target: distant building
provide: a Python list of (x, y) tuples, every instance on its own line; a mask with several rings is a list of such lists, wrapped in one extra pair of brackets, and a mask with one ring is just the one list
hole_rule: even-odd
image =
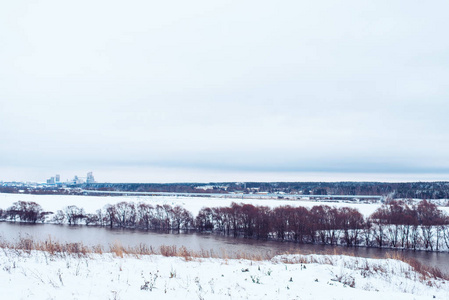
[(86, 183), (95, 183), (95, 178), (94, 180), (93, 172), (88, 172), (87, 174)]
[(51, 177), (51, 178), (46, 180), (46, 184), (49, 185), (56, 185), (60, 184), (60, 175), (58, 174), (56, 174), (55, 177)]
[(83, 180), (77, 176), (75, 175), (73, 179), (72, 180), (72, 184), (76, 185), (78, 184), (82, 184), (83, 182)]

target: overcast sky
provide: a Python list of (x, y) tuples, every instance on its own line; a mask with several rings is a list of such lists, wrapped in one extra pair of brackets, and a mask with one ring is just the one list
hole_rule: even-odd
[(351, 174), (387, 174), (375, 180), (408, 179), (412, 173), (415, 180), (428, 179), (449, 180), (449, 75), (449, 1), (276, 1), (88, 0), (68, 1), (52, 0), (0, 1), (0, 180), (43, 180), (54, 173), (63, 173), (68, 178), (79, 172), (93, 171), (99, 181), (200, 181), (223, 180), (305, 180), (294, 174), (313, 173), (319, 181), (319, 174), (344, 174), (343, 177), (322, 177), (327, 180), (368, 180)]

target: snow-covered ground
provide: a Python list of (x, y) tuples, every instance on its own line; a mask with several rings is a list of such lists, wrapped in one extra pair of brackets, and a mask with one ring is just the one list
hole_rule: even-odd
[[(74, 205), (85, 209), (86, 213), (95, 213), (97, 209), (101, 209), (107, 204), (113, 204), (124, 201), (137, 203), (142, 202), (154, 205), (161, 205), (168, 204), (173, 206), (178, 205), (188, 209), (195, 217), (202, 207), (208, 207), (229, 206), (232, 202), (274, 207), (283, 205), (311, 207), (318, 205), (326, 205), (338, 207), (349, 207), (358, 209), (366, 218), (372, 214), (376, 209), (380, 207), (381, 203), (353, 203), (341, 201), (342, 202), (324, 202), (304, 200), (262, 199), (241, 199), (231, 198), (197, 197), (156, 196), (86, 196), (64, 195), (44, 195), (16, 194), (0, 193), (0, 209), (6, 209), (11, 206), (14, 202), (21, 201), (33, 201), (41, 205), (44, 210), (55, 212), (62, 209), (67, 206)], [(438, 207), (449, 214), (449, 207), (443, 206)]]
[(102, 208), (107, 204), (114, 204), (122, 201), (143, 202), (154, 205), (158, 205), (168, 204), (173, 206), (180, 205), (187, 209), (195, 216), (196, 216), (202, 207), (208, 207), (229, 206), (232, 202), (274, 207), (285, 205), (311, 207), (317, 205), (326, 205), (340, 207), (348, 207), (357, 208), (364, 216), (368, 216), (374, 212), (380, 205), (379, 203), (368, 204), (358, 203), (336, 202), (324, 202), (297, 200), (299, 201), (276, 199), (247, 199), (225, 198), (201, 197), (186, 197), (164, 196), (81, 196), (69, 195), (41, 195), (0, 193), (0, 209), (6, 209), (11, 206), (14, 202), (21, 201), (33, 201), (41, 205), (44, 210), (54, 212), (70, 205), (75, 205), (81, 208), (84, 208), (87, 213), (95, 213), (96, 210)]
[[(429, 278), (425, 280), (408, 265), (397, 260), (379, 260), (342, 256), (296, 255), (275, 257), (270, 261), (257, 261), (207, 258), (187, 260), (179, 257), (166, 257), (158, 255), (117, 257), (112, 254), (90, 254), (86, 257), (62, 256), (52, 256), (45, 252), (33, 251), (26, 253), (20, 250), (2, 249), (0, 253), (0, 295), (8, 295), (8, 299), (145, 299), (149, 298), (160, 299), (276, 299), (383, 299), (449, 299), (449, 283)], [(315, 205), (347, 206), (359, 209), (367, 217), (378, 208), (381, 204), (325, 203), (305, 201), (180, 197), (120, 196), (115, 197), (87, 196), (7, 194), (0, 194), (0, 208), (5, 209), (18, 201), (33, 201), (39, 203), (45, 210), (54, 212), (72, 204), (85, 209), (86, 213), (92, 213), (108, 204), (113, 204), (123, 201), (144, 202), (154, 205), (160, 204), (181, 205), (196, 215), (202, 207), (229, 206), (233, 201), (273, 207), (283, 205), (311, 207)]]
[(428, 279), (422, 280), (421, 275), (413, 271), (409, 265), (397, 260), (380, 260), (341, 256), (305, 256), (295, 255), (274, 257), (271, 261), (228, 260), (204, 258), (185, 259), (180, 257), (166, 257), (158, 255), (117, 257), (112, 254), (90, 254), (86, 257), (64, 256), (52, 256), (46, 252), (34, 251), (28, 253), (18, 250), (3, 249), (0, 253), (0, 293), (8, 299), (209, 299), (370, 299), (449, 299), (448, 283), (442, 280)]

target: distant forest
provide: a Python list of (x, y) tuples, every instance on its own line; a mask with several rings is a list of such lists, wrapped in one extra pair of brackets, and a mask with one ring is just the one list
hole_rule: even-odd
[(106, 183), (86, 184), (81, 187), (85, 189), (89, 189), (115, 191), (159, 192), (226, 193), (235, 192), (240, 192), (247, 193), (256, 192), (279, 193), (311, 195), (362, 195), (385, 196), (390, 195), (394, 198), (446, 199), (449, 199), (449, 182), (421, 182), (399, 183), (363, 182), (254, 182), (230, 183), (222, 182), (220, 183), (193, 183), (149, 184)]
[(369, 182), (217, 182), (213, 183), (168, 183), (164, 184), (156, 183), (94, 183), (68, 186), (75, 189), (67, 189), (52, 187), (39, 187), (39, 188), (7, 186), (0, 186), (0, 192), (16, 193), (20, 191), (25, 193), (48, 194), (76, 194), (76, 188), (87, 190), (110, 191), (143, 192), (199, 193), (278, 193), (312, 195), (359, 195), (388, 196), (392, 198), (449, 199), (449, 182), (419, 182), (397, 183)]

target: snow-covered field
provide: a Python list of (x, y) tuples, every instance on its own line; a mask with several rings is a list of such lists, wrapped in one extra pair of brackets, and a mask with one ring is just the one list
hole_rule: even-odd
[(90, 254), (86, 257), (64, 256), (52, 256), (46, 252), (34, 251), (28, 253), (18, 250), (3, 249), (0, 253), (0, 293), (8, 299), (346, 299), (449, 299), (448, 283), (441, 280), (429, 279), (421, 280), (421, 275), (413, 271), (408, 264), (393, 259), (383, 260), (367, 259), (344, 256), (305, 256), (295, 255), (274, 257), (271, 261), (262, 261), (211, 259), (186, 259), (179, 257), (167, 257), (156, 255), (116, 257), (112, 254)]
[[(21, 201), (33, 201), (41, 205), (44, 210), (55, 212), (62, 209), (67, 206), (74, 205), (85, 209), (86, 213), (95, 213), (97, 209), (103, 208), (107, 204), (113, 204), (124, 201), (130, 202), (131, 201), (136, 203), (143, 202), (154, 205), (161, 205), (168, 204), (173, 206), (178, 205), (188, 209), (195, 217), (202, 207), (208, 207), (229, 206), (232, 202), (274, 207), (283, 205), (311, 207), (318, 205), (326, 205), (338, 207), (349, 207), (358, 209), (366, 218), (371, 214), (382, 204), (378, 203), (351, 203), (342, 201), (340, 202), (324, 202), (305, 200), (299, 200), (295, 201), (291, 200), (273, 199), (242, 199), (230, 198), (196, 197), (158, 196), (86, 196), (64, 195), (46, 195), (14, 194), (0, 193), (0, 209), (6, 209), (11, 206), (14, 202)], [(445, 206), (438, 207), (449, 214), (449, 207)]]
[(143, 202), (154, 205), (158, 205), (168, 204), (173, 206), (178, 205), (182, 206), (188, 210), (195, 216), (196, 216), (202, 207), (208, 207), (229, 206), (232, 202), (274, 207), (285, 205), (311, 207), (317, 205), (327, 205), (339, 207), (349, 207), (356, 208), (365, 216), (369, 216), (381, 205), (377, 203), (370, 204), (338, 202), (328, 202), (306, 201), (301, 200), (297, 201), (290, 200), (256, 199), (219, 198), (205, 197), (186, 197), (164, 196), (88, 196), (62, 195), (42, 195), (20, 194), (12, 194), (0, 193), (0, 209), (6, 209), (11, 206), (14, 202), (21, 201), (33, 201), (41, 205), (44, 210), (55, 212), (62, 209), (67, 206), (74, 205), (85, 209), (86, 213), (95, 213), (96, 210), (102, 208), (107, 204), (114, 204), (122, 201)]

